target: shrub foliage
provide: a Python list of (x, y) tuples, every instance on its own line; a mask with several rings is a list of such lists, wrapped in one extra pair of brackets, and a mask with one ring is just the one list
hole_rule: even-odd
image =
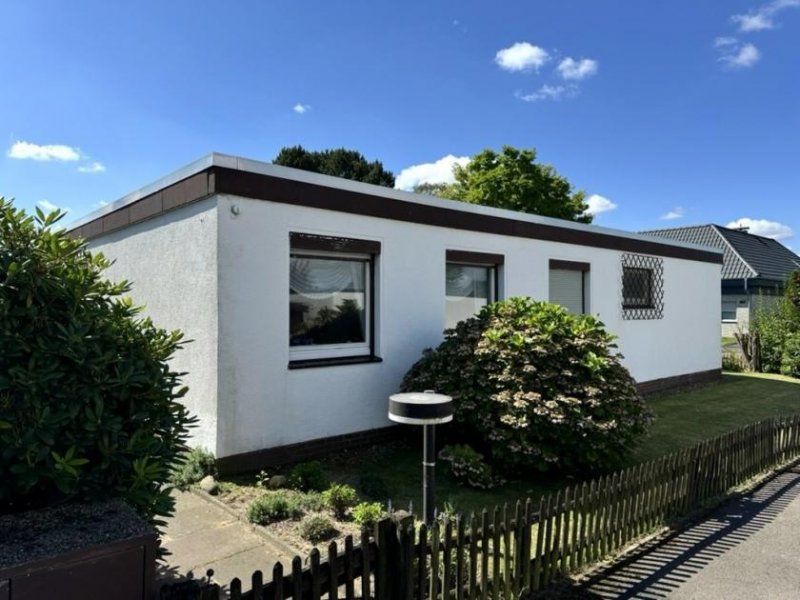
[(310, 461), (295, 465), (289, 473), (288, 480), (290, 487), (304, 492), (313, 491), (324, 491), (328, 485), (328, 480), (324, 472), (322, 465), (319, 461)]
[(619, 464), (646, 428), (650, 416), (629, 372), (622, 365), (611, 336), (598, 319), (587, 315), (573, 316), (560, 306), (527, 298), (516, 297), (484, 307), (478, 315), (464, 321), (445, 333), (445, 339), (436, 350), (427, 350), (405, 376), (402, 386), (407, 391), (430, 389), (453, 396), (456, 423), (461, 434), (471, 438), (476, 434), (484, 450), (490, 453), (493, 464), (507, 471), (518, 468), (572, 471), (610, 468)]
[(325, 504), (333, 513), (336, 518), (340, 520), (346, 516), (348, 510), (354, 506), (358, 501), (358, 497), (355, 489), (348, 485), (335, 483), (322, 493), (323, 500)]
[(449, 465), (449, 473), (460, 484), (480, 489), (490, 489), (504, 483), (502, 479), (494, 476), (492, 467), (486, 463), (483, 456), (468, 445), (455, 444), (444, 447), (439, 453), (438, 457)]
[(252, 501), (248, 506), (246, 510), (246, 515), (249, 522), (260, 525), (264, 525), (292, 518), (298, 518), (303, 515), (303, 510), (296, 498), (290, 496), (284, 492), (280, 491), (276, 492), (268, 492)]
[(323, 515), (313, 515), (305, 517), (300, 523), (299, 530), (301, 537), (315, 544), (329, 539), (335, 536), (337, 532), (334, 524), (331, 519)]
[(353, 520), (358, 524), (362, 526), (372, 526), (386, 515), (380, 502), (361, 502), (352, 509)]
[(137, 318), (138, 310), (125, 295), (129, 290), (128, 282), (110, 283), (101, 276), (110, 263), (102, 255), (89, 253), (82, 241), (74, 240), (56, 224), (64, 214), (56, 212), (31, 216), (0, 197), (0, 449), (0, 513), (46, 506), (72, 498), (121, 496), (147, 518), (170, 513), (173, 503), (165, 485), (187, 438), (187, 429), (194, 421), (177, 400), (184, 394), (179, 374), (169, 369), (168, 360), (181, 346), (181, 332), (158, 329), (148, 319)]
[(216, 477), (217, 473), (216, 461), (214, 455), (210, 452), (201, 447), (197, 447), (181, 454), (180, 459), (180, 463), (173, 468), (170, 477), (170, 483), (179, 489), (184, 490), (199, 482), (205, 477), (209, 475)]
[(757, 370), (769, 373), (779, 373), (795, 377), (800, 376), (800, 270), (790, 274), (786, 283), (784, 295), (771, 302), (764, 298), (759, 299), (754, 317), (750, 324), (750, 330), (757, 340), (759, 354), (755, 366)]

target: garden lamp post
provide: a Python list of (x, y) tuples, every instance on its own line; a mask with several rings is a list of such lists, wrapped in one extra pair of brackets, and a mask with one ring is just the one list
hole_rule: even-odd
[(425, 523), (429, 525), (433, 522), (434, 514), (435, 447), (435, 425), (452, 421), (453, 415), (452, 400), (450, 396), (435, 393), (430, 389), (422, 393), (416, 392), (390, 395), (388, 416), (391, 421), (405, 424), (418, 425), (423, 425), (423, 511)]

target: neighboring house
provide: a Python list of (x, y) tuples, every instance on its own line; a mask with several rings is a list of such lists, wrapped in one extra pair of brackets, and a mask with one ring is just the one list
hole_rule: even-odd
[(517, 295), (560, 301), (572, 310), (597, 314), (617, 339), (626, 365), (644, 389), (651, 390), (718, 377), (720, 369), (717, 311), (722, 253), (716, 250), (586, 225), (415, 194), (214, 153), (161, 180), (92, 213), (73, 225), (71, 230), (115, 262), (107, 275), (132, 281), (132, 296), (161, 327), (182, 329), (190, 341), (174, 360), (174, 368), (188, 373), (186, 404), (201, 418), (194, 441), (216, 453), (224, 470), (255, 468), (271, 462), (308, 457), (348, 443), (382, 440), (391, 431), (387, 417), (388, 395), (397, 391), (404, 374), (425, 349), (441, 342), (443, 329), (495, 299)]
[(643, 234), (717, 248), (723, 251), (724, 258), (721, 276), (721, 335), (728, 337), (739, 331), (747, 331), (751, 319), (759, 306), (767, 306), (783, 294), (785, 283), (790, 273), (800, 268), (800, 257), (776, 240), (752, 234), (742, 229), (733, 229), (712, 225), (691, 226), (642, 232)]

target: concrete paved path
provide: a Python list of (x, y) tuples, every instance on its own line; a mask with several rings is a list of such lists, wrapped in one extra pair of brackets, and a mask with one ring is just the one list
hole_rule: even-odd
[(800, 465), (778, 475), (751, 494), (722, 506), (706, 519), (690, 528), (644, 547), (631, 556), (593, 576), (584, 587), (587, 598), (614, 598), (728, 600), (751, 600), (762, 599), (779, 600), (800, 598), (800, 482)]
[(220, 507), (190, 492), (177, 492), (175, 515), (168, 520), (163, 542), (170, 554), (167, 558), (167, 566), (160, 569), (160, 575), (163, 580), (173, 580), (185, 578), (191, 571), (196, 579), (203, 577), (208, 569), (214, 569), (214, 580), (226, 588), (234, 577), (239, 577), (248, 589), (251, 574), (256, 570), (261, 570), (266, 578), (271, 578), (273, 564), (280, 561), (285, 565), (290, 564), (295, 554), (295, 550), (284, 543), (265, 534), (257, 534), (250, 525), (241, 521)]

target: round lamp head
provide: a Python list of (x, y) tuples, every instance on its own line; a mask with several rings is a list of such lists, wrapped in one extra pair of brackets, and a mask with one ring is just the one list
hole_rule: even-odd
[(420, 425), (428, 425), (446, 423), (452, 421), (453, 415), (452, 400), (450, 396), (428, 392), (397, 393), (390, 396), (388, 418), (392, 421), (405, 424)]

